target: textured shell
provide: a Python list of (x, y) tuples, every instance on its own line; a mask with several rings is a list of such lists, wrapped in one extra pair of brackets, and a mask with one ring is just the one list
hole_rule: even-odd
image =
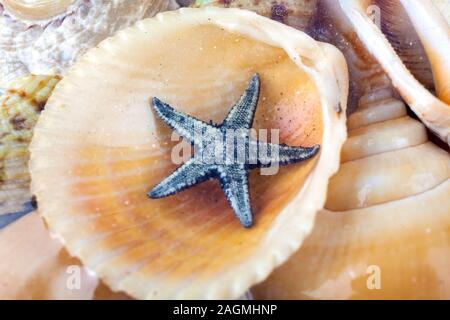
[[(159, 14), (155, 19), (147, 19), (107, 40), (89, 52), (74, 66), (55, 91), (37, 125), (32, 145), (31, 173), (40, 211), (52, 232), (60, 237), (71, 254), (78, 257), (114, 290), (122, 290), (136, 298), (237, 298), (250, 286), (262, 280), (300, 246), (303, 239), (312, 227), (315, 212), (323, 206), (328, 179), (337, 169), (340, 146), (346, 138), (345, 111), (348, 80), (344, 58), (334, 47), (315, 41), (301, 32), (247, 11), (235, 9), (208, 8), (204, 9), (187, 9)], [(146, 195), (150, 188), (176, 167), (170, 159), (171, 148), (170, 131), (154, 117), (148, 101), (154, 95), (176, 107), (206, 121), (220, 122), (245, 87), (249, 77), (257, 71), (262, 79), (261, 99), (255, 121), (255, 127), (280, 128), (280, 142), (305, 145), (321, 143), (321, 154), (308, 162), (284, 168), (275, 176), (263, 177), (254, 172), (249, 179), (256, 221), (250, 230), (242, 228), (233, 216), (218, 185), (211, 181), (166, 199), (150, 200)]]
[[(394, 86), (405, 101), (426, 126), (440, 137), (445, 143), (450, 144), (450, 85), (450, 62), (448, 58), (450, 54), (450, 26), (430, 0), (418, 1), (401, 1), (402, 6), (409, 17), (412, 25), (420, 39), (432, 68), (437, 97), (425, 88), (410, 72), (382, 32), (375, 24), (367, 12), (367, 6), (373, 2), (366, 0), (340, 0), (340, 4), (345, 14), (348, 18), (359, 38), (368, 50), (381, 65), (392, 81)], [(388, 1), (377, 1), (381, 5), (390, 5)], [(399, 33), (400, 37), (406, 33)], [(398, 19), (394, 15), (393, 20)]]
[[(59, 241), (51, 239), (49, 234), (37, 213), (30, 213), (33, 207), (29, 186), (30, 180), (28, 166), (29, 155), (28, 148), (36, 121), (48, 98), (59, 81), (59, 76), (40, 76), (30, 75), (16, 80), (0, 99), (1, 106), (0, 153), (1, 166), (0, 201), (0, 255), (2, 259), (0, 266), (0, 299), (101, 299), (124, 298), (126, 295), (114, 294), (84, 269), (76, 259), (72, 258), (63, 248)], [(80, 275), (79, 290), (77, 280), (70, 281), (71, 277)], [(67, 282), (73, 283), (74, 291), (69, 288)]]
[(0, 98), (0, 215), (13, 214), (19, 213), (30, 208), (31, 196), (29, 189), (30, 180), (28, 168), (29, 155), (28, 146), (31, 140), (34, 126), (40, 113), (43, 108), (48, 97), (59, 80), (59, 78), (54, 76), (38, 76), (30, 75), (14, 82)]
[(192, 6), (196, 7), (215, 6), (229, 8), (239, 8), (253, 11), (263, 16), (268, 17), (274, 20), (288, 25), (300, 30), (305, 31), (311, 24), (315, 14), (318, 0), (289, 0), (280, 2), (272, 1), (239, 0), (229, 0), (225, 1), (221, 0), (196, 0)]
[(45, 20), (53, 18), (57, 16), (62, 15), (66, 12), (69, 11), (71, 6), (77, 0), (8, 0), (1, 0), (0, 3), (3, 5), (10, 15), (14, 16), (17, 19), (24, 21), (34, 21)]
[(142, 18), (152, 16), (158, 12), (173, 8), (174, 2), (167, 0), (137, 0), (133, 1), (117, 0), (112, 1), (108, 0), (76, 0), (67, 7), (65, 12), (44, 20), (22, 20), (17, 17), (17, 12), (10, 12), (0, 5), (0, 87), (6, 87), (8, 83), (16, 78), (30, 73), (39, 74), (63, 74), (76, 60), (82, 54), (116, 31), (129, 26)]

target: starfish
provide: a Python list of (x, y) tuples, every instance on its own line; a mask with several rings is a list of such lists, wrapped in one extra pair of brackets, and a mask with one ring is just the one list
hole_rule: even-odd
[[(250, 134), (260, 90), (260, 77), (256, 73), (250, 80), (248, 87), (221, 124), (206, 123), (191, 116), (180, 112), (155, 97), (152, 100), (155, 112), (164, 122), (179, 134), (191, 142), (195, 149), (194, 156), (153, 188), (148, 194), (150, 198), (157, 199), (169, 196), (210, 179), (218, 179), (228, 201), (235, 214), (242, 226), (248, 228), (252, 226), (253, 220), (248, 184), (249, 170), (277, 165), (286, 165), (306, 160), (314, 156), (319, 150), (319, 144), (312, 147), (294, 147), (283, 144), (273, 144), (254, 139)], [(243, 152), (251, 153), (252, 149), (254, 156), (243, 159), (235, 159), (237, 155)], [(232, 140), (232, 143), (224, 144), (231, 132), (237, 132)], [(229, 146), (235, 148), (230, 151)]]

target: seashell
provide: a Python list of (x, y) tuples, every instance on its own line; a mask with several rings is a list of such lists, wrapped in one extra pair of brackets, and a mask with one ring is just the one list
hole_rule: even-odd
[[(281, 299), (311, 298), (316, 299), (450, 299), (450, 278), (448, 272), (450, 265), (450, 200), (450, 155), (429, 142), (424, 125), (406, 116), (405, 106), (398, 100), (386, 100), (380, 99), (361, 106), (360, 112), (372, 112), (371, 120), (360, 122), (357, 114), (350, 116), (349, 121), (362, 127), (350, 129), (349, 138), (342, 149), (342, 161), (340, 170), (330, 181), (325, 209), (318, 213), (313, 231), (298, 251), (269, 277), (267, 281), (252, 290), (256, 298)], [(387, 119), (384, 114), (385, 108), (394, 101), (402, 106), (402, 114), (391, 113)]]
[(16, 80), (0, 99), (1, 112), (0, 115), (0, 216), (9, 214), (15, 215), (28, 212), (33, 209), (32, 200), (29, 188), (30, 180), (28, 168), (29, 155), (28, 146), (32, 137), (32, 131), (40, 113), (43, 108), (48, 97), (59, 80), (58, 76), (40, 76), (31, 75)]
[[(0, 99), (1, 108), (0, 155), (1, 180), (0, 187), (0, 255), (3, 259), (0, 265), (0, 299), (97, 299), (124, 298), (126, 295), (113, 293), (96, 278), (88, 273), (76, 259), (70, 257), (57, 240), (52, 240), (43, 223), (36, 212), (32, 212), (35, 208), (29, 189), (30, 178), (28, 168), (29, 153), (28, 146), (32, 136), (33, 129), (38, 117), (53, 89), (60, 80), (58, 76), (40, 76), (30, 75), (16, 80)], [(70, 275), (79, 276), (79, 281), (73, 277), (73, 287), (66, 285), (71, 279)]]
[(125, 295), (112, 292), (86, 269), (81, 266), (79, 261), (69, 255), (58, 241), (51, 238), (38, 214), (33, 212), (10, 225), (6, 228), (0, 230), (0, 255), (2, 259), (0, 266), (0, 299), (35, 299), (59, 299), (127, 299)]
[[(450, 54), (450, 25), (430, 0), (418, 1), (400, 0), (401, 4), (380, 0), (372, 2), (367, 0), (340, 0), (340, 4), (344, 13), (348, 18), (359, 38), (368, 50), (377, 60), (389, 76), (398, 92), (424, 124), (445, 142), (450, 145), (450, 63), (448, 58)], [(404, 43), (398, 39), (411, 36), (412, 32), (404, 32), (408, 28), (415, 31), (422, 45), (431, 66), (437, 97), (429, 91), (413, 76), (402, 61), (401, 56), (407, 60), (407, 65), (416, 64), (412, 71), (416, 74), (421, 74), (423, 69), (427, 70), (423, 63), (419, 63), (415, 61), (408, 61), (412, 57), (423, 57), (415, 51), (423, 49), (417, 45), (413, 47), (420, 49), (404, 49)], [(373, 21), (367, 12), (367, 6), (374, 3), (383, 8), (388, 8), (384, 12), (385, 28), (396, 48), (400, 53), (400, 57), (390, 43)], [(410, 46), (418, 41), (413, 42), (408, 40)]]
[[(395, 90), (383, 73), (379, 73), (380, 67), (373, 58), (368, 59), (367, 54), (358, 39), (354, 39), (346, 45), (345, 53), (353, 77), (364, 79), (363, 94), (359, 96), (359, 108), (348, 117), (348, 139), (342, 149), (340, 170), (330, 181), (325, 209), (318, 213), (313, 231), (298, 251), (284, 264), (273, 272), (266, 281), (251, 290), (257, 299), (422, 299), (450, 299), (450, 278), (448, 272), (450, 265), (450, 202), (448, 198), (450, 191), (450, 155), (429, 141), (425, 125), (409, 117), (404, 103), (396, 95)], [(350, 39), (351, 29), (346, 20), (338, 18), (333, 26), (339, 26), (339, 37)], [(334, 6), (333, 16), (343, 18)]]
[(275, 1), (234, 0), (196, 0), (193, 5), (195, 7), (199, 7), (214, 6), (228, 8), (240, 8), (253, 11), (263, 16), (268, 17), (274, 20), (288, 25), (300, 30), (304, 31), (311, 25), (319, 0), (288, 0), (279, 2)]
[(30, 73), (39, 74), (57, 74), (62, 75), (76, 60), (82, 54), (116, 31), (129, 26), (142, 18), (152, 16), (158, 12), (175, 8), (177, 4), (172, 0), (139, 0), (135, 1), (117, 0), (16, 0), (0, 0), (0, 87), (7, 87), (10, 82), (16, 78)]
[[(372, 65), (373, 56), (382, 63), (379, 69), (368, 68), (373, 74), (367, 74), (367, 68), (359, 66), (350, 72), (350, 93), (348, 111), (352, 112), (356, 109), (359, 98), (365, 92), (364, 84), (373, 77), (383, 80), (379, 75), (387, 73), (403, 98), (410, 104), (412, 109), (431, 130), (447, 142), (449, 131), (449, 113), (450, 81), (448, 77), (450, 65), (447, 58), (450, 53), (449, 31), (450, 6), (447, 0), (404, 1), (372, 0), (317, 0), (313, 1), (295, 0), (279, 2), (269, 1), (235, 1), (197, 0), (195, 6), (205, 6), (238, 7), (254, 11), (261, 15), (274, 18), (279, 21), (306, 32), (317, 40), (334, 44), (343, 52), (351, 68), (355, 59), (367, 65)], [(375, 17), (375, 8), (379, 9), (381, 16), (380, 22), (382, 30), (378, 29), (372, 21)], [(282, 14), (273, 16), (271, 8), (282, 6)], [(369, 50), (356, 50), (355, 45), (360, 46), (366, 44)], [(438, 98), (426, 91), (436, 89)], [(358, 36), (362, 39), (362, 44), (354, 41)], [(421, 82), (419, 83), (411, 76), (410, 71)], [(430, 60), (433, 68), (433, 73), (430, 67)], [(395, 67), (390, 63), (395, 60)], [(361, 60), (361, 54), (366, 56)], [(386, 40), (385, 35), (390, 41)]]
[[(244, 10), (234, 9), (206, 8), (163, 13), (152, 19), (144, 20), (106, 40), (83, 56), (58, 85), (39, 120), (31, 147), (32, 189), (38, 200), (39, 208), (52, 233), (61, 238), (67, 250), (103, 280), (113, 290), (123, 291), (135, 298), (238, 298), (253, 284), (262, 280), (297, 249), (312, 226), (315, 212), (323, 206), (328, 178), (337, 170), (339, 149), (346, 137), (345, 110), (348, 79), (343, 57), (333, 46), (315, 41), (302, 32)], [(147, 192), (178, 166), (170, 158), (177, 141), (171, 141), (171, 131), (151, 112), (150, 99), (155, 96), (182, 111), (206, 121), (220, 122), (239, 97), (251, 76), (256, 72), (260, 75), (262, 87), (254, 128), (280, 129), (280, 142), (305, 146), (321, 143), (321, 153), (307, 162), (281, 168), (278, 174), (264, 177), (255, 172), (250, 175), (250, 188), (255, 220), (253, 228), (244, 229), (234, 217), (218, 184), (209, 181), (171, 197), (158, 200), (147, 199)]]

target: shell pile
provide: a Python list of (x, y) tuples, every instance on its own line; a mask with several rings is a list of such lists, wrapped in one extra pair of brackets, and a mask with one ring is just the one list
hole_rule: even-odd
[[(192, 8), (163, 13), (103, 39), (141, 19), (178, 6), (169, 0), (110, 1), (96, 0), (0, 0), (0, 87), (7, 90), (0, 98), (0, 243), (0, 299), (84, 299), (239, 298), (250, 286), (256, 299), (450, 299), (450, 75), (450, 5), (448, 0), (258, 0), (196, 0)], [(254, 124), (254, 129), (279, 129), (280, 143), (306, 146), (321, 144), (321, 154), (306, 162), (279, 169), (275, 176), (250, 175), (251, 200), (255, 213), (255, 225), (247, 231), (237, 223), (218, 185), (211, 181), (165, 199), (149, 200), (146, 192), (178, 166), (172, 159), (179, 141), (151, 110), (150, 100), (154, 96), (202, 120), (220, 123), (256, 71), (261, 76), (262, 88)], [(70, 269), (80, 273), (81, 290), (69, 290)], [(31, 72), (42, 74), (63, 74), (64, 78), (49, 76), (15, 77)], [(28, 168), (30, 138), (32, 190)], [(14, 221), (37, 207), (32, 194), (36, 196), (39, 210)], [(43, 113), (39, 115), (55, 86)]]
[(62, 75), (76, 60), (82, 54), (116, 31), (129, 26), (142, 18), (152, 16), (157, 13), (175, 7), (175, 2), (168, 0), (88, 0), (0, 0), (0, 88), (6, 88), (16, 78), (30, 73), (50, 75), (55, 74)]
[[(315, 41), (303, 33), (248, 11), (229, 9), (208, 8), (182, 10), (160, 14), (154, 19), (147, 19), (101, 43), (98, 48), (90, 51), (73, 67), (56, 88), (37, 124), (31, 150), (32, 189), (38, 199), (39, 209), (52, 233), (60, 237), (71, 254), (78, 257), (114, 290), (121, 290), (136, 298), (238, 298), (253, 284), (263, 279), (298, 247), (312, 226), (315, 212), (323, 206), (328, 179), (337, 169), (340, 148), (346, 137), (345, 114), (348, 80), (344, 58), (334, 46)], [(150, 188), (176, 168), (171, 159), (172, 146), (171, 133), (151, 111), (150, 100), (155, 96), (184, 112), (206, 121), (220, 122), (239, 97), (254, 73), (261, 76), (261, 93), (254, 124), (255, 128), (280, 129), (280, 141), (292, 145), (310, 146), (319, 143), (322, 148), (318, 156), (306, 162), (282, 168), (275, 176), (261, 176), (255, 170), (250, 177), (250, 191), (256, 224), (249, 230), (243, 229), (234, 217), (218, 184), (211, 181), (165, 199), (151, 200), (146, 195)]]

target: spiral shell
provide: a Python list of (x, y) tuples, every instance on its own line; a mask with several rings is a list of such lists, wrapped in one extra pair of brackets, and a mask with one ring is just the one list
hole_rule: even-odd
[[(340, 0), (340, 6), (361, 41), (367, 49), (377, 60), (389, 76), (398, 92), (424, 124), (450, 146), (450, 62), (448, 58), (450, 54), (450, 27), (444, 16), (437, 9), (430, 0), (418, 1), (400, 0), (401, 6), (409, 18), (410, 22), (422, 44), (433, 73), (433, 78), (437, 96), (425, 88), (410, 72), (382, 32), (367, 13), (367, 7), (373, 1), (363, 0)], [(392, 5), (390, 1), (379, 1), (373, 2), (382, 6)], [(406, 34), (402, 32), (397, 36), (401, 37)], [(394, 16), (392, 20), (399, 18)]]

